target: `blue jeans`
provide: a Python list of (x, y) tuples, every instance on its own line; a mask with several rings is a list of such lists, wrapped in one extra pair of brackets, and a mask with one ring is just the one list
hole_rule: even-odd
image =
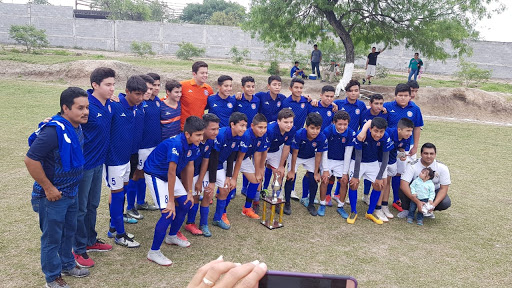
[[(413, 201), (411, 201), (410, 204), (408, 216), (407, 218), (412, 218), (413, 220), (417, 209), (417, 204)], [(418, 212), (416, 215), (416, 220), (420, 221), (421, 219), (422, 221), (424, 216), (422, 212)], [(428, 198), (424, 199), (418, 199), (426, 204), (428, 202)]]
[(73, 250), (78, 254), (86, 253), (86, 246), (91, 246), (95, 244), (97, 235), (95, 230), (97, 211), (100, 202), (102, 182), (102, 165), (88, 170), (84, 170), (84, 174), (79, 185), (78, 196), (78, 205), (77, 228), (74, 240), (74, 245)]
[(411, 70), (408, 77), (408, 81), (410, 81), (412, 76), (414, 76), (414, 79), (416, 82), (419, 70), (417, 69), (411, 69)]
[(316, 69), (316, 75), (319, 77), (317, 78), (321, 78), (319, 66), (320, 62), (311, 62), (312, 69), (312, 73), (315, 73), (315, 67)]
[(56, 201), (49, 201), (46, 197), (40, 198), (32, 198), (31, 202), (34, 211), (39, 214), (39, 218), (40, 228), (42, 232), (41, 241), (41, 262), (42, 270), (45, 275), (46, 281), (48, 283), (52, 282), (61, 275), (62, 270), (66, 271), (74, 268), (76, 264), (72, 251), (72, 247), (77, 225), (76, 221), (78, 208), (76, 197), (68, 197), (64, 196)]

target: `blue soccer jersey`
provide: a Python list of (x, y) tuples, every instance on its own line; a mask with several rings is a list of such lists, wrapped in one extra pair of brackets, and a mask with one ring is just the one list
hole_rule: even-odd
[[(399, 140), (398, 132), (398, 128), (387, 128), (386, 131), (393, 142), (394, 143), (393, 148), (390, 152), (388, 164), (390, 165), (396, 163), (397, 159), (397, 155), (398, 149), (402, 148), (406, 151), (409, 151), (410, 147), (410, 141), (412, 137), (412, 135), (410, 138), (406, 139)], [(380, 153), (379, 156), (379, 161), (382, 161), (382, 153)]]
[(388, 118), (388, 113), (385, 114), (381, 111), (378, 115), (374, 115), (371, 113), (371, 109), (368, 109), (363, 113), (362, 117), (362, 121), (361, 128), (368, 120), (372, 120), (376, 117), (380, 117), (386, 120), (387, 122)]
[(141, 147), (143, 134), (144, 124), (144, 112), (146, 106), (147, 108), (147, 105), (145, 101), (142, 102), (136, 106), (137, 112), (135, 115), (134, 128), (132, 131), (133, 140), (131, 153), (133, 154), (137, 154), (140, 147)]
[(252, 129), (253, 128), (248, 128), (242, 137), (241, 136), (239, 151), (245, 153), (244, 158), (245, 159), (252, 156), (257, 152), (263, 152), (268, 149), (267, 136), (266, 134), (261, 137), (256, 137)]
[(388, 127), (392, 128), (397, 127), (399, 120), (403, 118), (407, 118), (413, 121), (415, 127), (421, 127), (424, 125), (422, 116), (420, 108), (412, 102), (410, 100), (407, 106), (402, 108), (398, 105), (396, 101), (391, 101), (393, 102), (388, 102), (384, 103), (384, 107), (387, 109), (388, 119)]
[(92, 96), (93, 89), (87, 90), (89, 102), (89, 113), (88, 122), (81, 125), (83, 130), (84, 138), (84, 147), (83, 152), (85, 161), (84, 170), (88, 170), (98, 166), (104, 164), (106, 158), (109, 145), (111, 123), (112, 119), (111, 105), (111, 101), (107, 100), (104, 106), (96, 97)]
[(343, 133), (339, 133), (336, 129), (334, 124), (332, 124), (322, 131), (327, 139), (328, 143), (328, 159), (337, 160), (344, 160), (345, 147), (349, 146), (355, 146), (355, 140), (356, 136), (355, 132), (349, 126)]
[(164, 102), (162, 100), (160, 108), (160, 120), (162, 135), (162, 140), (172, 137), (179, 134), (181, 129), (180, 125), (181, 117), (181, 102), (179, 102), (175, 108), (169, 106)]
[(323, 122), (322, 121), (321, 131), (324, 131), (328, 126), (332, 124), (333, 114), (334, 114), (332, 110), (333, 109), (333, 105), (332, 104), (326, 107), (323, 106), (321, 102), (318, 102), (318, 106), (316, 107), (311, 106), (311, 111), (309, 112), (314, 112), (320, 114), (322, 118)]
[(242, 96), (241, 100), (236, 100), (235, 112), (239, 112), (244, 114), (247, 116), (248, 120), (248, 127), (250, 126), (255, 115), (259, 112), (260, 104), (260, 99), (257, 97), (253, 95), (251, 100), (246, 99), (244, 94), (242, 94)]
[(176, 175), (178, 176), (191, 160), (193, 162), (198, 154), (198, 147), (192, 144), (188, 144), (184, 133), (181, 133), (173, 137), (167, 139), (160, 143), (151, 153), (148, 157), (144, 165), (144, 172), (167, 182), (168, 180), (169, 163), (172, 162), (176, 163)]
[(130, 161), (130, 156), (132, 153), (132, 146), (134, 142), (135, 120), (137, 114), (142, 114), (142, 111), (136, 108), (136, 106), (130, 106), (125, 98), (125, 94), (120, 93), (119, 96), (120, 101), (111, 103), (112, 114), (112, 120), (110, 134), (110, 143), (105, 164), (108, 166), (113, 166), (124, 165)]
[(162, 141), (160, 118), (161, 111), (160, 110), (162, 103), (158, 97), (156, 97), (152, 100), (146, 100), (144, 108), (144, 123), (142, 136), (142, 140), (140, 145), (140, 149), (143, 149), (155, 147)]
[(334, 103), (338, 106), (338, 110), (342, 111), (346, 111), (350, 116), (349, 127), (353, 129), (354, 131), (358, 131), (360, 126), (362, 125), (362, 117), (363, 113), (367, 110), (365, 103), (363, 101), (357, 100), (353, 104), (348, 101), (348, 99), (342, 99), (340, 100), (335, 100)]
[(218, 164), (217, 169), (223, 169), (223, 163), (227, 161), (232, 152), (235, 152), (239, 150), (239, 145), (241, 137), (232, 135), (231, 127), (224, 127), (219, 130), (219, 134), (217, 136), (215, 140), (215, 150), (219, 151)]
[(225, 127), (229, 126), (229, 119), (231, 115), (235, 110), (236, 100), (234, 96), (230, 96), (225, 99), (221, 98), (218, 93), (208, 97), (207, 101), (207, 105), (205, 109), (207, 109), (209, 113), (212, 113), (216, 115), (220, 118), (220, 127)]
[(307, 116), (310, 112), (311, 110), (311, 106), (307, 99), (303, 96), (300, 97), (299, 101), (294, 101), (291, 95), (284, 100), (283, 100), (282, 104), (282, 108), (289, 108), (293, 111), (295, 115), (294, 120), (294, 126), (296, 130), (298, 130), (304, 127), (305, 121)]
[(282, 104), (286, 97), (282, 94), (278, 94), (275, 100), (271, 98), (270, 91), (265, 92), (259, 92), (253, 95), (260, 99), (260, 111), (267, 119), (268, 123), (275, 121), (277, 121), (277, 117), (278, 113), (282, 108)]
[(271, 153), (279, 151), (280, 146), (284, 144), (285, 145), (291, 146), (293, 138), (295, 134), (295, 129), (293, 128), (288, 132), (283, 133), (282, 135), (279, 126), (277, 122), (273, 122), (268, 124), (267, 131), (267, 138), (269, 145), (269, 151), (267, 152)]
[(199, 148), (199, 155), (194, 161), (194, 176), (198, 176), (200, 174), (201, 164), (203, 159), (209, 159), (210, 157), (211, 151), (214, 147), (214, 140), (210, 139), (207, 139), (204, 143), (200, 141)]
[(380, 140), (376, 141), (372, 138), (370, 128), (367, 132), (366, 138), (364, 142), (359, 142), (356, 137), (355, 146), (355, 150), (362, 150), (362, 156), (361, 163), (369, 163), (374, 162), (379, 160), (379, 153), (384, 152), (391, 151), (394, 146), (393, 142), (386, 131)]
[(309, 140), (307, 136), (307, 132), (306, 128), (302, 128), (297, 131), (293, 140), (291, 148), (299, 150), (298, 154), (298, 158), (305, 159), (315, 157), (315, 152), (323, 152), (328, 150), (328, 143), (326, 138), (323, 133), (319, 133), (317, 137), (313, 140)]

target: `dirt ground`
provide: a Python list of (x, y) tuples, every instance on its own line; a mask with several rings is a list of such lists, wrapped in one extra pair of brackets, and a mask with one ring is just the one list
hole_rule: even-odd
[[(421, 108), (424, 116), (435, 116), (431, 118), (453, 118), (463, 120), (502, 123), (506, 125), (512, 125), (512, 95), (503, 93), (482, 91), (478, 89), (462, 87), (458, 88), (439, 88), (425, 87), (420, 89), (418, 97), (414, 100)], [(25, 80), (41, 81), (63, 83), (85, 87), (89, 87), (89, 75), (97, 67), (104, 66), (112, 68), (117, 72), (117, 87), (123, 87), (126, 80), (131, 75), (150, 72), (147, 67), (139, 67), (123, 62), (112, 60), (80, 60), (68, 63), (49, 65), (32, 64), (8, 61), (0, 61), (3, 68), (0, 72), (0, 77), (13, 79), (21, 77)], [(378, 92), (383, 95), (386, 101), (391, 100), (394, 96), (394, 87), (371, 85), (373, 86), (364, 85), (361, 89), (362, 98)], [(304, 94), (308, 94), (315, 98), (319, 96), (319, 92), (326, 83), (315, 80), (306, 80)], [(220, 74), (228, 73), (235, 79), (233, 91), (240, 91), (241, 86), (238, 80), (245, 75), (228, 71), (210, 71), (209, 77), (211, 84)], [(163, 82), (172, 78), (182, 80), (190, 77), (190, 71), (160, 72)], [(266, 89), (266, 76), (256, 76), (257, 91)], [(283, 86), (282, 93), (288, 96), (289, 77), (283, 77)], [(221, 62), (226, 60), (214, 60), (208, 59), (208, 61), (217, 61)]]

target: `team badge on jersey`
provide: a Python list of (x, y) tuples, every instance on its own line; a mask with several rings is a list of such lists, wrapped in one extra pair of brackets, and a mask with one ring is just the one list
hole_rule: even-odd
[(305, 107), (305, 103), (302, 103), (301, 106), (302, 109), (306, 108)]
[(231, 148), (234, 148), (236, 144), (234, 141), (231, 146)]
[(359, 115), (360, 113), (360, 109), (356, 109), (355, 111), (356, 115)]
[(278, 101), (277, 103), (277, 107), (280, 107), (281, 105), (281, 101)]
[(401, 143), (397, 146), (400, 147), (404, 146), (403, 145), (403, 143)]
[(287, 141), (288, 137), (287, 135), (284, 139), (284, 141)]
[(412, 111), (408, 111), (407, 114), (408, 117), (412, 117), (413, 116), (413, 112)]
[(253, 110), (256, 109), (256, 105), (257, 104), (253, 103), (252, 102), (251, 107)]
[(331, 111), (327, 111), (327, 116), (330, 117), (331, 117), (332, 113)]
[(205, 152), (209, 150), (209, 145), (206, 145), (204, 148), (204, 150)]
[(346, 142), (346, 138), (344, 137), (342, 137), (342, 143), (345, 143)]
[(258, 141), (257, 143), (257, 147), (259, 147), (261, 145), (261, 141)]
[(158, 101), (156, 101), (156, 106), (159, 107), (160, 107), (160, 102)]
[(381, 146), (381, 143), (379, 142), (377, 142), (376, 146)]
[(232, 107), (233, 109), (233, 107), (232, 103), (229, 103), (228, 102), (227, 107), (231, 109)]
[(187, 157), (190, 157), (192, 154), (192, 150), (188, 150)]
[[(203, 91), (205, 96), (209, 96), (209, 92), (206, 90)], [(190, 92), (192, 92), (191, 90)]]
[(313, 148), (316, 148), (317, 144), (318, 143), (314, 142), (312, 144)]

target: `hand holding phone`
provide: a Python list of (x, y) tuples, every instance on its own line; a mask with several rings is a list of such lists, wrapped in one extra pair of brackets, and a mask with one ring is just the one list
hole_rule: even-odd
[(295, 272), (275, 271), (269, 270), (259, 283), (259, 288), (332, 288), (357, 288), (357, 281), (353, 278), (348, 276), (316, 274)]

